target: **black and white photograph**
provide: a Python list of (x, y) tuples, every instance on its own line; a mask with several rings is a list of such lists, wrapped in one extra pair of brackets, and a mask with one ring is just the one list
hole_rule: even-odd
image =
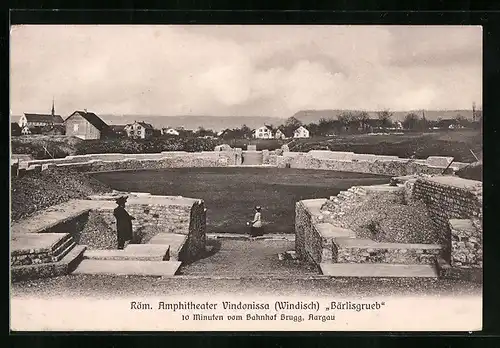
[(455, 25), (103, 25), (11, 25), (10, 30), (10, 326), (12, 331), (225, 331), (406, 331), (481, 331), (483, 308), (483, 102), (483, 31), (481, 26)]

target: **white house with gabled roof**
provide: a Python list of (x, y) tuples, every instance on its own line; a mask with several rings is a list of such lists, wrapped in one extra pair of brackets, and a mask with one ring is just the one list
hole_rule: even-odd
[(273, 137), (273, 132), (271, 127), (267, 125), (265, 125), (261, 127), (256, 129), (253, 133), (253, 137), (257, 139), (272, 139)]
[(310, 137), (310, 133), (309, 132), (304, 126), (299, 126), (294, 132), (294, 138), (308, 138)]

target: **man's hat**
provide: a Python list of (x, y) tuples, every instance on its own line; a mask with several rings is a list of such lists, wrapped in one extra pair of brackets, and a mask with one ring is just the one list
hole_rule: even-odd
[(261, 210), (261, 207), (260, 206), (256, 206), (255, 209), (257, 210)]
[(127, 201), (128, 197), (126, 196), (121, 196), (117, 198), (116, 201), (117, 204), (123, 203)]

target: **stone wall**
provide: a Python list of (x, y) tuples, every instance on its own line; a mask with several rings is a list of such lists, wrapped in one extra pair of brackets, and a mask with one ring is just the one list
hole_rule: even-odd
[[(449, 224), (449, 219), (476, 219), (482, 221), (482, 183), (451, 176), (440, 177), (420, 178), (414, 182), (413, 187), (412, 198), (421, 200), (425, 203), (432, 219), (439, 234), (439, 239), (443, 249), (443, 256), (446, 261), (450, 263), (453, 258), (452, 251), (452, 236)], [(482, 249), (482, 245), (480, 245), (479, 249)]]
[(233, 165), (240, 165), (242, 160), (242, 153), (241, 149), (233, 149), (230, 151), (211, 151), (194, 153), (186, 152), (166, 152), (151, 154), (99, 154), (72, 156), (58, 159), (36, 160), (26, 162), (29, 170), (37, 169), (40, 170), (45, 169), (51, 166), (67, 166), (84, 171), (104, 171), (123, 170), (156, 169), (186, 167), (221, 167)]
[[(187, 242), (183, 249), (182, 260), (191, 260), (196, 258), (205, 250), (206, 242), (206, 212), (203, 200), (197, 200), (179, 197), (179, 198), (172, 197), (170, 202), (161, 201), (161, 196), (148, 196), (152, 199), (148, 202), (142, 202), (138, 199), (130, 198), (126, 208), (130, 215), (136, 219), (132, 221), (132, 226), (134, 231), (140, 231), (151, 236), (161, 233), (171, 233), (187, 235), (188, 237)], [(116, 230), (116, 221), (113, 215), (113, 211), (114, 207), (107, 207), (93, 210), (99, 214), (114, 231)]]
[(277, 159), (277, 166), (284, 168), (286, 167), (304, 169), (316, 169), (376, 174), (398, 176), (417, 174), (440, 174), (446, 169), (446, 173), (452, 173), (454, 168), (448, 168), (429, 165), (423, 160), (400, 159), (392, 156), (354, 155), (349, 158), (346, 156), (335, 159), (331, 158), (321, 158), (310, 154), (294, 153), (285, 153)]
[(483, 242), (482, 227), (479, 227), (479, 221), (467, 219), (450, 219), (449, 223), (451, 234), (451, 266), (463, 268), (483, 268), (483, 257), (482, 248)]
[[(450, 167), (446, 169), (451, 159), (446, 157), (430, 157), (426, 160), (418, 160), (399, 158), (395, 156), (385, 156), (344, 152), (324, 151), (314, 150), (307, 153), (291, 152), (281, 150), (273, 151), (264, 150), (258, 153), (263, 160), (257, 164), (271, 165), (281, 168), (318, 169), (400, 176), (418, 174), (440, 174), (444, 171), (451, 173), (460, 167), (459, 163), (455, 163)], [(218, 148), (217, 151), (197, 152), (197, 153), (177, 151), (146, 154), (97, 154), (70, 156), (58, 159), (38, 160), (26, 161), (29, 170), (43, 170), (53, 165), (68, 166), (84, 171), (102, 171), (125, 170), (156, 169), (186, 167), (220, 167), (242, 165), (244, 155), (241, 148)], [(12, 173), (24, 175), (28, 172), (25, 168), (19, 171), (15, 165), (12, 168)]]
[(39, 264), (48, 263), (52, 262), (53, 256), (48, 252), (34, 252), (32, 253), (27, 253), (15, 255), (11, 255), (11, 266), (19, 266)]
[(323, 255), (323, 243), (321, 235), (316, 227), (316, 224), (321, 222), (319, 211), (319, 207), (326, 201), (322, 199), (320, 200), (310, 200), (300, 201), (296, 203), (295, 232), (295, 250), (299, 258), (318, 264), (321, 263)]
[(436, 246), (432, 247), (425, 245), (411, 244), (399, 246), (396, 244), (384, 246), (379, 243), (373, 243), (373, 245), (348, 247), (344, 246), (340, 243), (334, 243), (334, 255), (336, 255), (336, 261), (340, 263), (382, 263), (405, 264), (435, 264), (437, 258), (440, 252), (440, 248)]

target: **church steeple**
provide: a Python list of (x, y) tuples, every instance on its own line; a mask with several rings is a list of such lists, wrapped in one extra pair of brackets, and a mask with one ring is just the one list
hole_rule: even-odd
[(53, 116), (55, 116), (55, 112), (54, 97), (53, 100), (51, 114)]

